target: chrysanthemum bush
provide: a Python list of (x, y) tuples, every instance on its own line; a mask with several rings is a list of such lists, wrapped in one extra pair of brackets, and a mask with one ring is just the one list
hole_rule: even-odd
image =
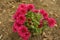
[(43, 30), (44, 32), (44, 29), (49, 27), (52, 28), (55, 26), (56, 22), (54, 18), (51, 18), (49, 17), (47, 12), (43, 9), (36, 9), (34, 5), (32, 4), (20, 4), (17, 9), (14, 15), (13, 16), (14, 22), (13, 27), (13, 31), (18, 33), (19, 36), (24, 40), (28, 40), (32, 35), (37, 34), (41, 34), (42, 32)]

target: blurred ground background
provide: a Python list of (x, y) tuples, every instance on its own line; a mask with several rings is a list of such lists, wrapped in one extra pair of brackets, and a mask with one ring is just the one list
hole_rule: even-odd
[(47, 30), (44, 31), (42, 35), (38, 35), (31, 38), (29, 39), (32, 40), (60, 40), (60, 0), (0, 0), (0, 40), (20, 40), (20, 39), (17, 33), (13, 33), (12, 30), (13, 21), (12, 18), (13, 13), (15, 12), (17, 8), (20, 3), (33, 3), (36, 7), (37, 8), (41, 8), (39, 9), (44, 8), (49, 14), (49, 16), (55, 18), (57, 22), (57, 24), (54, 28)]

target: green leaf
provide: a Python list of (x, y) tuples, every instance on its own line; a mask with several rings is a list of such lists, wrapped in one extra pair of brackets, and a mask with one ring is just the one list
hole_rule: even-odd
[(41, 21), (40, 20), (42, 17), (40, 13), (37, 13), (36, 16), (37, 21)]
[(47, 28), (49, 27), (46, 25), (45, 25), (41, 28), (41, 32), (42, 32)]
[(33, 19), (30, 21), (34, 24), (33, 25), (29, 25), (28, 20), (25, 24), (27, 27), (28, 25), (29, 30), (33, 33), (42, 33), (43, 29), (44, 31), (44, 27), (42, 28), (38, 28), (38, 26), (40, 23), (39, 22), (42, 16), (38, 13), (36, 14), (32, 12), (28, 12), (26, 16), (28, 18)]

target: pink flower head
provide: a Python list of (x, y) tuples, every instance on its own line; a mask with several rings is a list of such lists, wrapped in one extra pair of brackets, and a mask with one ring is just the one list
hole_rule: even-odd
[(34, 9), (35, 8), (33, 4), (28, 4), (27, 7), (28, 11)]
[(20, 24), (24, 24), (26, 20), (26, 17), (23, 15), (19, 15), (16, 20), (16, 22)]
[(52, 28), (54, 27), (56, 23), (55, 19), (51, 18), (48, 18), (48, 21), (47, 19), (49, 27)]
[(25, 15), (27, 12), (28, 11), (22, 8), (19, 9), (21, 10), (17, 10), (13, 17), (13, 19), (17, 20), (16, 19), (17, 17), (21, 15)]
[(22, 39), (25, 40), (29, 39), (30, 35), (30, 31), (29, 33), (28, 28), (22, 25), (23, 26), (19, 27), (18, 31), (19, 37), (20, 35)]
[(42, 9), (38, 11), (43, 15), (44, 19), (48, 19), (48, 15), (46, 11)]
[(23, 38), (22, 36), (22, 39), (24, 40), (28, 40), (29, 39), (31, 34), (29, 33), (31, 32), (26, 32)]
[(43, 19), (40, 20), (40, 25), (37, 26), (40, 28), (43, 26)]
[(36, 9), (33, 9), (32, 12), (36, 13), (40, 12)]
[(26, 10), (27, 10), (27, 4), (20, 4), (17, 9), (17, 11), (21, 9), (22, 8)]
[(25, 15), (27, 13), (27, 9), (21, 8), (18, 10), (17, 9), (17, 13), (19, 13), (21, 15)]
[(21, 25), (15, 22), (13, 26), (13, 32), (17, 32), (17, 30)]
[(28, 32), (28, 28), (23, 25), (21, 26), (20, 26), (18, 30), (18, 34), (21, 36), (24, 36), (25, 33)]

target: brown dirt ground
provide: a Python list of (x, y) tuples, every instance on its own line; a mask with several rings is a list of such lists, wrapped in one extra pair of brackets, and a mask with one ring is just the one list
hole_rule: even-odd
[(60, 40), (60, 0), (0, 0), (0, 40), (20, 40), (20, 39), (17, 33), (13, 33), (12, 30), (13, 21), (12, 18), (13, 13), (17, 10), (16, 9), (20, 3), (33, 3), (36, 7), (37, 8), (44, 8), (49, 14), (49, 16), (55, 18), (57, 22), (57, 24), (54, 28), (47, 30), (44, 31), (42, 35), (38, 35), (31, 38), (29, 39), (32, 40)]

